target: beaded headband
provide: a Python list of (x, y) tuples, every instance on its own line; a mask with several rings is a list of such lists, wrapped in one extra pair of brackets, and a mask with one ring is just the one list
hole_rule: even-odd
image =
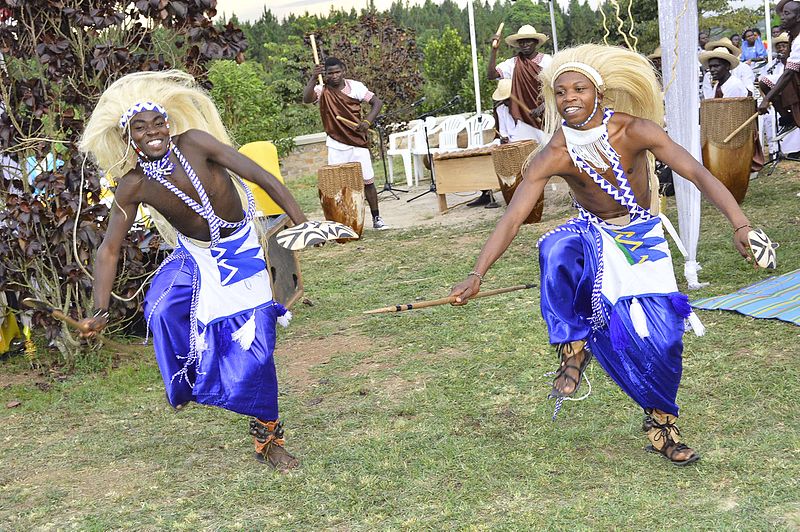
[(602, 92), (604, 85), (603, 79), (600, 73), (594, 68), (587, 64), (579, 62), (566, 62), (560, 66), (553, 76), (552, 81), (553, 86), (560, 75), (571, 71), (580, 73), (586, 76), (595, 86), (598, 91)]
[(119, 121), (119, 128), (124, 129), (132, 117), (141, 112), (146, 111), (153, 111), (157, 112), (163, 116), (165, 120), (168, 120), (168, 115), (166, 110), (164, 107), (157, 103), (145, 101), (146, 102), (139, 102), (133, 105), (124, 112)]

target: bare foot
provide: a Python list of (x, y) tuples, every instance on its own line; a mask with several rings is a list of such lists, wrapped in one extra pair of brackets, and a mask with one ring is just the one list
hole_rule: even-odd
[(256, 453), (256, 459), (261, 462), (269, 465), (278, 471), (284, 473), (299, 466), (299, 460), (287, 451), (284, 447), (273, 442), (269, 442), (260, 453)]

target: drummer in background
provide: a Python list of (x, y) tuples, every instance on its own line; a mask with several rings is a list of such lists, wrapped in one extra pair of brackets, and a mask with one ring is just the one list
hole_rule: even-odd
[[(767, 114), (770, 103), (774, 106), (776, 111), (781, 118), (782, 127), (778, 132), (779, 136), (784, 134), (795, 128), (800, 121), (800, 38), (800, 2), (794, 1), (781, 0), (775, 8), (781, 19), (781, 27), (786, 30), (791, 43), (790, 50), (783, 73), (765, 95), (758, 107), (759, 114)], [(783, 117), (792, 117), (790, 121)]]
[[(755, 76), (751, 67), (747, 64), (739, 61), (737, 65), (731, 68), (731, 75), (741, 80), (744, 85), (752, 95), (755, 85)], [(734, 45), (730, 39), (726, 38), (722, 38), (715, 41), (709, 42), (706, 47), (706, 51), (712, 51), (720, 47), (726, 48), (730, 53), (738, 58), (742, 51)], [(706, 72), (703, 81), (703, 88), (704, 92), (711, 90), (712, 84), (710, 73)]]
[(759, 88), (763, 94), (768, 93), (783, 73), (789, 55), (790, 45), (789, 37), (787, 33), (782, 33), (773, 38), (773, 43), (776, 54), (776, 60), (768, 71), (759, 78)]
[(711, 51), (705, 51), (700, 54), (700, 61), (707, 70), (711, 78), (711, 87), (704, 87), (703, 93), (706, 99), (718, 98), (745, 97), (750, 94), (747, 88), (742, 81), (731, 74), (731, 70), (735, 68), (739, 65), (739, 61), (737, 57), (729, 52), (726, 47), (718, 47)]
[[(752, 96), (750, 90), (736, 77), (732, 75), (732, 71), (740, 64), (738, 58), (734, 55), (723, 45), (711, 51), (707, 51), (700, 54), (700, 61), (707, 70), (711, 78), (711, 86), (703, 88), (705, 99), (718, 98), (736, 98)], [(755, 147), (751, 168), (751, 172), (759, 172), (763, 167), (765, 160), (761, 143), (756, 131), (753, 140)]]
[[(322, 65), (316, 65), (303, 93), (303, 103), (319, 103), (320, 116), (327, 135), (328, 165), (357, 162), (361, 164), (364, 181), (364, 192), (371, 211), (374, 229), (381, 230), (388, 228), (379, 214), (377, 191), (374, 182), (374, 173), (369, 148), (368, 130), (381, 110), (382, 101), (361, 82), (345, 78), (346, 68), (342, 61), (334, 57), (327, 57)], [(370, 103), (371, 108), (366, 117), (362, 119), (362, 102)], [(337, 115), (359, 125), (356, 129), (337, 119)], [(318, 75), (323, 75), (324, 85), (317, 85)]]
[(517, 124), (519, 139), (532, 139), (543, 144), (546, 140), (541, 121), (544, 106), (541, 94), (541, 82), (538, 74), (551, 63), (551, 56), (538, 52), (537, 48), (548, 40), (547, 35), (537, 32), (532, 25), (522, 25), (516, 34), (508, 36), (504, 41), (510, 46), (519, 50), (515, 56), (496, 65), (500, 34), (493, 35), (492, 46), (487, 71), (488, 80), (507, 79), (512, 80), (510, 111)]
[(510, 109), (511, 102), (510, 98), (512, 82), (510, 79), (501, 79), (492, 95), (493, 105), (493, 111), (499, 139), (502, 144), (522, 140), (526, 140), (526, 137), (520, 137), (517, 131), (517, 121), (512, 117)]
[[(782, 33), (773, 38), (773, 45), (776, 52), (776, 60), (767, 72), (759, 78), (759, 88), (763, 95), (767, 94), (774, 86), (784, 72), (786, 63), (789, 55), (790, 45), (788, 33)], [(779, 134), (788, 133), (780, 138), (781, 150), (785, 153), (794, 153), (800, 151), (800, 131), (793, 128), (794, 120), (789, 112), (784, 116), (778, 115), (778, 126), (780, 130)], [(765, 122), (765, 128), (768, 142), (772, 142), (778, 136), (773, 133), (772, 116), (767, 114), (764, 118)]]

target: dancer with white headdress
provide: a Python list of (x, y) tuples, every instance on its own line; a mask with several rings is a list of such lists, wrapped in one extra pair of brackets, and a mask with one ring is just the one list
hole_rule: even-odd
[(257, 183), (299, 225), (307, 220), (288, 190), (273, 176), (233, 148), (213, 102), (189, 74), (178, 71), (133, 73), (116, 81), (103, 93), (85, 128), (79, 149), (92, 155), (101, 170), (119, 177), (106, 235), (97, 252), (94, 268), (94, 315), (81, 323), (91, 336), (107, 326), (109, 301), (123, 240), (134, 221), (140, 204), (149, 204), (163, 235), (177, 247), (158, 269), (145, 298), (144, 311), (169, 403), (177, 409), (190, 401), (221, 407), (252, 417), (249, 429), (255, 440), (256, 458), (280, 470), (296, 467), (299, 462), (284, 449), (283, 428), (278, 419), (278, 387), (273, 355), (276, 321), (286, 326), (291, 316), (283, 306), (273, 300), (265, 258), (252, 221), (256, 207), (248, 188), (228, 171)]
[(617, 384), (645, 410), (644, 428), (651, 443), (646, 449), (661, 454), (677, 465), (686, 465), (699, 459), (699, 454), (681, 442), (675, 423), (678, 413), (676, 398), (682, 367), (684, 321), (687, 317), (699, 334), (703, 328), (692, 312), (686, 296), (678, 291), (669, 250), (658, 213), (658, 196), (652, 173), (653, 155), (693, 182), (730, 222), (735, 249), (749, 261), (747, 235), (751, 224), (727, 189), (686, 151), (671, 140), (663, 130), (663, 104), (655, 70), (645, 57), (622, 48), (586, 44), (555, 54), (552, 64), (541, 73), (547, 114), (544, 124), (562, 124), (546, 146), (529, 160), (525, 176), (504, 216), (482, 249), (472, 272), (450, 292), (463, 305), (480, 290), (480, 284), (492, 264), (503, 254), (554, 174), (567, 180), (578, 208), (578, 216), (540, 238), (541, 310), (560, 361), (550, 396), (561, 399), (576, 394), (585, 368), (593, 355)]

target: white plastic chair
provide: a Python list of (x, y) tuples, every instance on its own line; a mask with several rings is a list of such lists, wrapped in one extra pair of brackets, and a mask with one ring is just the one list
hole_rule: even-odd
[(458, 134), (466, 128), (466, 121), (464, 117), (460, 115), (455, 115), (447, 118), (435, 127), (433, 133), (438, 135), (438, 147), (437, 152), (457, 151), (462, 149), (458, 147)]
[[(426, 135), (431, 136), (436, 129), (437, 118), (433, 117), (427, 117), (423, 123), (421, 123), (410, 138), (411, 144), (411, 152), (413, 159), (413, 171), (415, 183), (418, 186), (424, 167), (423, 158), (427, 158), (428, 150), (426, 139)], [(431, 155), (439, 152), (434, 142), (430, 150)]]
[(389, 134), (389, 144), (388, 149), (385, 154), (388, 160), (389, 172), (389, 182), (394, 184), (393, 169), (393, 157), (398, 156), (402, 157), (407, 185), (410, 187), (413, 181), (412, 160), (412, 153), (411, 149), (413, 137), (418, 129), (422, 129), (422, 121), (418, 120), (409, 121), (409, 129), (395, 133)]
[(473, 116), (466, 120), (467, 138), (467, 149), (472, 149), (495, 144), (499, 144), (499, 140), (495, 139), (488, 143), (484, 143), (484, 131), (493, 130), (495, 123), (494, 117), (490, 114), (484, 113), (482, 114)]

